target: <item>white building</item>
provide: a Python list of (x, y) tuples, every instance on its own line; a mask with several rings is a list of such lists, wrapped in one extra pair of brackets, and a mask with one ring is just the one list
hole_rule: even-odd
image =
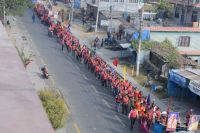
[[(89, 16), (95, 20), (97, 20), (97, 15), (98, 17), (98, 25), (100, 25), (102, 19), (105, 23), (106, 20), (111, 18), (116, 19), (122, 17), (122, 14), (125, 13), (134, 13), (138, 12), (138, 11), (143, 5), (143, 4), (142, 0), (86, 0), (87, 6), (87, 12), (88, 16)], [(98, 11), (101, 14), (99, 15), (98, 16)]]

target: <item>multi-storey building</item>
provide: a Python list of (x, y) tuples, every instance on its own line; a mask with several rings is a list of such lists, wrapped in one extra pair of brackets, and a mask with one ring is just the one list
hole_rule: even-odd
[(142, 4), (142, 0), (86, 0), (87, 6), (87, 12), (93, 14), (96, 19), (98, 9), (100, 11), (111, 11), (109, 10), (120, 12), (137, 12), (140, 7), (141, 9)]
[(176, 23), (182, 25), (186, 26), (190, 26), (194, 25), (198, 26), (198, 23), (200, 19), (200, 0), (167, 0), (171, 3), (174, 4), (174, 19)]

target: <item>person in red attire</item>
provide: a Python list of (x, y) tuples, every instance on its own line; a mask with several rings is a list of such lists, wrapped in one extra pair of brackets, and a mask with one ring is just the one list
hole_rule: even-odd
[(122, 104), (122, 114), (123, 114), (127, 115), (128, 113), (128, 109), (129, 99), (127, 95), (125, 95), (124, 97), (123, 95)]
[(132, 108), (129, 114), (129, 116), (128, 116), (131, 122), (130, 126), (131, 125), (130, 127), (132, 131), (133, 129), (133, 127), (137, 118), (138, 118), (138, 113), (137, 109), (133, 108)]

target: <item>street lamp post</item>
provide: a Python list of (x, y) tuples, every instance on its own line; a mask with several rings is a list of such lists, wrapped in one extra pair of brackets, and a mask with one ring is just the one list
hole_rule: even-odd
[(142, 6), (142, 8), (140, 10), (140, 16), (139, 14), (140, 18), (140, 24), (139, 35), (138, 48), (137, 57), (136, 72), (136, 76), (139, 76), (140, 62), (141, 47), (142, 41), (142, 36), (143, 22), (143, 18), (144, 6)]

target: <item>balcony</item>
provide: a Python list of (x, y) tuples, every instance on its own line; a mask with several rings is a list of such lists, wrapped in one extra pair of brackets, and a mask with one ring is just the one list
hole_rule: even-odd
[(187, 6), (192, 6), (194, 1), (195, 0), (168, 0), (169, 2), (173, 4), (177, 4)]

